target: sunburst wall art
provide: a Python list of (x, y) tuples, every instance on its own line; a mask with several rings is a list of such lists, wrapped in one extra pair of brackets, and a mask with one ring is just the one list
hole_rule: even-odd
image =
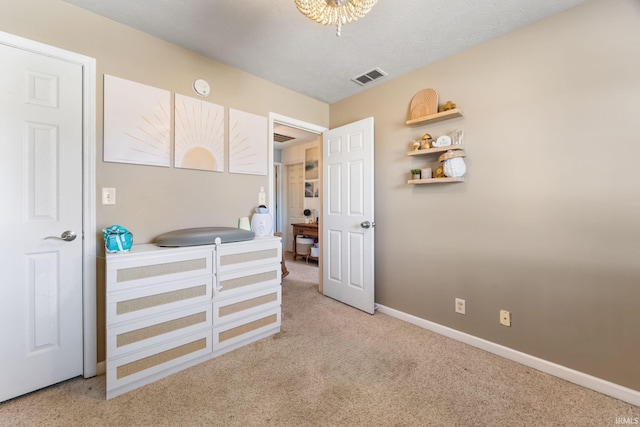
[(104, 161), (170, 167), (170, 92), (164, 90), (105, 74), (104, 79)]
[(267, 159), (268, 145), (267, 136), (268, 132), (267, 127), (267, 119), (264, 117), (232, 109), (229, 109), (229, 172), (234, 173), (261, 175), (267, 175)]
[(181, 95), (175, 94), (175, 156), (174, 167), (181, 168), (223, 172), (224, 168), (224, 107), (219, 105)]

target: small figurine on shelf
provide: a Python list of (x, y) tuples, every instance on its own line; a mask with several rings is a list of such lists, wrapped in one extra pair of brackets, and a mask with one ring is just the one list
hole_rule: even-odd
[(432, 147), (433, 138), (432, 138), (430, 134), (426, 133), (421, 138), (423, 142), (422, 145), (422, 149), (428, 149)]
[(443, 166), (438, 166), (435, 171), (434, 176), (434, 178), (443, 178), (445, 177), (444, 170)]
[(456, 104), (451, 101), (447, 101), (441, 108), (440, 111), (446, 111), (451, 110), (456, 108)]
[(417, 140), (413, 140), (412, 146), (414, 151), (420, 150), (421, 146), (421, 142), (420, 141), (416, 139)]

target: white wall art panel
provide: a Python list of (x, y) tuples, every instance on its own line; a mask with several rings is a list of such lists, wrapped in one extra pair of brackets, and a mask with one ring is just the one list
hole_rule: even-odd
[(174, 167), (181, 168), (223, 172), (225, 168), (224, 145), (224, 107), (216, 104), (178, 94), (175, 94), (175, 154)]
[(104, 79), (104, 161), (170, 167), (170, 92), (165, 90), (145, 85), (105, 74)]
[(234, 173), (261, 175), (267, 175), (268, 140), (267, 138), (268, 132), (267, 121), (266, 117), (261, 116), (232, 109), (229, 109), (229, 172)]

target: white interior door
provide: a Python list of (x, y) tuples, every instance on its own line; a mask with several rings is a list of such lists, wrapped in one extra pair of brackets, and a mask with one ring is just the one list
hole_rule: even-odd
[[(83, 346), (82, 275), (83, 271), (82, 232), (82, 167), (83, 71), (81, 65), (0, 44), (0, 195), (2, 199), (0, 218), (3, 232), (0, 247), (0, 270), (3, 274), (0, 284), (0, 402), (8, 399), (83, 374)], [(47, 236), (60, 237), (65, 231), (77, 233), (77, 238), (67, 241)]]
[(291, 224), (304, 222), (305, 218), (303, 213), (304, 209), (304, 168), (302, 163), (299, 163), (287, 166), (287, 219), (286, 232), (284, 236), (285, 240), (285, 247), (288, 252), (293, 252), (293, 240), (296, 237), (292, 235), (292, 229)]
[(323, 242), (322, 246), (323, 266), (323, 294), (352, 306), (371, 314), (374, 313), (374, 133), (374, 119), (370, 117), (323, 133)]

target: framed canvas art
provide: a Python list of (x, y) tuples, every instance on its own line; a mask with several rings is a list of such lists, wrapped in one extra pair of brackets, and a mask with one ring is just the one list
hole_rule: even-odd
[(178, 94), (175, 94), (175, 127), (174, 166), (178, 168), (223, 172), (225, 168), (224, 145), (224, 107), (216, 104)]
[(104, 161), (168, 167), (170, 166), (170, 92), (165, 90), (104, 74)]
[(231, 109), (229, 109), (229, 172), (234, 173), (261, 175), (267, 175), (267, 170), (268, 141), (267, 138), (268, 131), (266, 117)]

